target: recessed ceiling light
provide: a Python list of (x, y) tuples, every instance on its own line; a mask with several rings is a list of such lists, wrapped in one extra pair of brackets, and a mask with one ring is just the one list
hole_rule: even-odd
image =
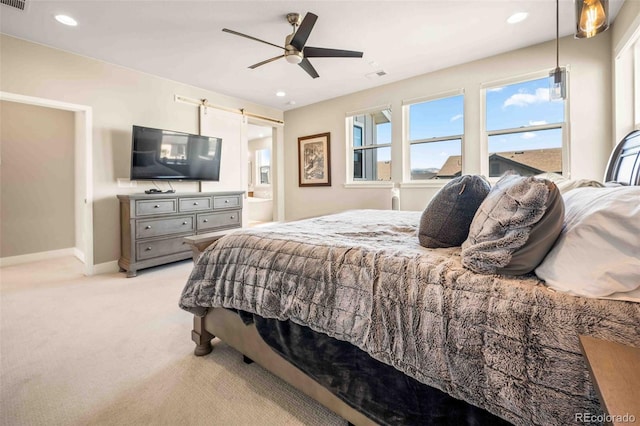
[(517, 12), (519, 13), (515, 13), (508, 18), (507, 21), (509, 24), (513, 24), (518, 23), (525, 20), (528, 16), (528, 12)]
[(276, 96), (281, 97), (287, 96), (285, 95), (287, 94), (283, 91), (278, 91), (277, 93), (276, 91)]
[(55, 19), (59, 22), (65, 25), (72, 26), (76, 26), (78, 25), (77, 21), (73, 18), (69, 16), (61, 14), (55, 16)]
[(292, 100), (287, 103), (289, 105), (295, 105), (296, 103), (296, 101)]

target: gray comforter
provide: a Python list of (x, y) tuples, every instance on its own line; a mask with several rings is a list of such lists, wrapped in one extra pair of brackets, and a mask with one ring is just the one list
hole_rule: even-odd
[(577, 413), (602, 413), (577, 342), (580, 333), (640, 347), (640, 303), (580, 298), (552, 292), (533, 275), (517, 278), (494, 275), (479, 275), (462, 268), (459, 249), (427, 249), (419, 246), (416, 232), (421, 212), (359, 210), (323, 217), (239, 232), (221, 239), (204, 253), (197, 262), (181, 297), (180, 307), (200, 316), (205, 315), (209, 307), (237, 308), (266, 317), (292, 321), (354, 344), (382, 362), (389, 364), (420, 381), (487, 410), (516, 424), (573, 424)]

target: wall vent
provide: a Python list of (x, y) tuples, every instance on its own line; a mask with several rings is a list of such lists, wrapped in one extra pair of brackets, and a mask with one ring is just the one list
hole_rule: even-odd
[(26, 1), (28, 0), (0, 0), (0, 4), (3, 4), (17, 9), (23, 11), (26, 9)]
[(387, 75), (387, 73), (383, 70), (378, 70), (378, 71), (370, 73), (365, 75), (365, 77), (369, 79), (373, 79), (381, 77)]

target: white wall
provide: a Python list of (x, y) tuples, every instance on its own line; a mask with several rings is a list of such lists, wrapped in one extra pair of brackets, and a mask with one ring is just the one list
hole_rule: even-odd
[[(118, 188), (117, 178), (128, 178), (130, 163), (131, 131), (132, 124), (194, 133), (198, 133), (198, 106), (173, 101), (175, 94), (196, 99), (207, 98), (211, 103), (231, 108), (243, 108), (252, 113), (282, 120), (283, 112), (242, 100), (63, 51), (2, 35), (0, 41), (1, 72), (0, 91), (68, 102), (92, 107), (93, 113), (94, 228), (94, 259), (97, 264), (116, 260), (119, 256), (119, 219), (117, 194), (141, 192), (150, 184), (144, 183), (135, 188)], [(179, 192), (195, 192), (199, 189), (197, 183), (181, 183), (175, 185)], [(210, 191), (226, 188), (225, 183), (207, 184), (205, 189)], [(239, 166), (223, 159), (222, 168)], [(215, 70), (211, 70), (211, 78), (215, 78)], [(246, 186), (238, 185), (239, 189), (246, 190)]]
[(627, 0), (620, 11), (612, 28), (612, 52), (614, 71), (614, 125), (612, 143), (614, 144), (621, 140), (625, 135), (632, 131), (640, 113), (635, 94), (640, 93), (640, 88), (634, 86), (634, 81), (640, 81), (640, 60), (634, 57), (634, 53), (631, 44), (635, 35), (636, 39), (640, 30), (640, 1), (633, 1)]
[[(356, 208), (375, 208), (390, 209), (390, 189), (352, 189), (343, 187), (346, 176), (345, 116), (347, 112), (387, 104), (392, 105), (392, 177), (395, 182), (402, 182), (402, 172), (400, 166), (402, 155), (402, 101), (464, 88), (465, 96), (465, 126), (464, 159), (465, 173), (480, 173), (483, 137), (480, 133), (481, 121), (481, 99), (480, 86), (484, 83), (550, 70), (555, 67), (555, 41), (541, 44), (446, 69), (285, 112), (286, 219), (290, 220)], [(611, 144), (611, 33), (608, 31), (594, 38), (580, 41), (568, 36), (560, 40), (560, 64), (570, 66), (570, 168), (572, 177), (601, 179), (607, 162)], [(331, 132), (331, 153), (332, 187), (298, 188), (298, 168), (297, 137), (324, 132)], [(422, 210), (438, 188), (423, 187), (419, 188), (402, 188), (401, 193), (401, 208), (407, 210)]]

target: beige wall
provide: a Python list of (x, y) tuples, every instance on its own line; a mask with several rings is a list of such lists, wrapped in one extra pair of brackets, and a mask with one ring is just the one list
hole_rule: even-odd
[[(234, 108), (243, 108), (252, 113), (282, 119), (283, 112), (242, 100), (114, 65), (2, 35), (0, 42), (0, 90), (7, 92), (56, 100), (93, 107), (93, 113), (94, 259), (95, 264), (117, 260), (119, 256), (119, 222), (117, 193), (142, 192), (148, 185), (143, 182), (136, 188), (118, 188), (117, 178), (129, 178), (131, 134), (132, 124), (198, 133), (198, 107), (173, 101), (176, 94), (197, 99), (207, 98), (213, 104)], [(199, 189), (197, 183), (180, 183), (174, 185), (179, 192), (195, 192)], [(219, 187), (229, 187), (229, 182), (208, 183), (205, 190), (214, 191)], [(228, 164), (223, 157), (223, 167), (237, 167), (237, 164)], [(215, 79), (215, 69), (206, 71)]]
[[(480, 173), (482, 137), (481, 132), (481, 84), (542, 71), (548, 71), (555, 67), (555, 42), (548, 42), (489, 58), (469, 63), (285, 112), (286, 219), (295, 219), (356, 208), (390, 208), (390, 189), (356, 189), (343, 187), (346, 178), (345, 113), (388, 104), (392, 106), (392, 164), (393, 181), (402, 182), (402, 171), (400, 165), (402, 157), (402, 101), (449, 91), (463, 89), (465, 94), (465, 126), (464, 159), (465, 173)], [(560, 41), (560, 64), (570, 66), (570, 168), (573, 177), (602, 179), (611, 146), (611, 32), (606, 32), (592, 39), (579, 41), (567, 36)], [(299, 188), (297, 180), (297, 137), (324, 132), (331, 132), (331, 153), (332, 187)], [(401, 208), (407, 210), (422, 210), (438, 188), (433, 187), (405, 188), (401, 192)]]
[(0, 232), (1, 238), (0, 257), (9, 257), (75, 247), (74, 202), (74, 152), (75, 118), (72, 112), (4, 101), (0, 101), (0, 143), (1, 149), (0, 182)]

